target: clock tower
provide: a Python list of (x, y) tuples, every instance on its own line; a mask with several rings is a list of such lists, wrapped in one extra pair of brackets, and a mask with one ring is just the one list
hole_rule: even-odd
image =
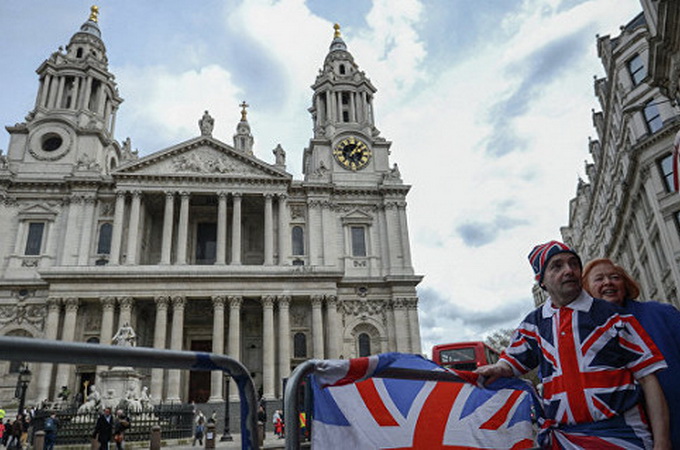
[(304, 153), (303, 170), (306, 181), (329, 182), (345, 185), (374, 185), (384, 179), (385, 175), (391, 173), (388, 157), (391, 143), (381, 137), (374, 121), (373, 99), (376, 89), (371, 82), (359, 68), (341, 36), (339, 24), (334, 24), (335, 33), (327, 56), (312, 87), (314, 91), (312, 106), (309, 110), (312, 116), (314, 131), (314, 135)]

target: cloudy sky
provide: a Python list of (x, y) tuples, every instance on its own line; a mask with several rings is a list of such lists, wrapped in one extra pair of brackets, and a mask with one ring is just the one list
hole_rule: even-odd
[[(255, 155), (273, 164), (272, 150), (279, 142), (287, 152), (288, 170), (301, 179), (302, 151), (311, 136), (311, 88), (331, 42), (334, 22), (341, 23), (343, 37), (356, 62), (378, 89), (375, 100), (376, 125), (384, 137), (393, 142), (391, 160), (398, 163), (404, 181), (412, 186), (408, 209), (415, 270), (426, 277), (419, 287), (421, 327), (424, 352), (436, 343), (480, 339), (496, 329), (513, 327), (532, 307), (532, 274), (526, 256), (534, 244), (560, 237), (559, 229), (568, 221), (568, 201), (575, 195), (577, 179), (584, 174), (588, 137), (594, 135), (590, 110), (599, 108), (593, 93), (593, 77), (604, 73), (596, 52), (596, 34), (618, 36), (619, 28), (641, 12), (640, 0), (307, 0), (179, 1), (101, 0), (99, 22), (112, 71), (124, 101), (118, 115), (116, 137), (120, 141), (129, 136), (142, 156), (199, 135), (197, 121), (206, 109), (216, 120), (214, 137), (230, 144), (240, 115), (238, 105), (244, 99), (251, 105), (248, 117), (255, 139)], [(0, 29), (4, 31), (0, 48), (0, 123), (4, 126), (20, 122), (33, 107), (38, 85), (35, 69), (53, 52), (66, 43), (88, 17), (92, 0), (1, 0)], [(3, 129), (0, 147), (6, 153), (9, 137)]]

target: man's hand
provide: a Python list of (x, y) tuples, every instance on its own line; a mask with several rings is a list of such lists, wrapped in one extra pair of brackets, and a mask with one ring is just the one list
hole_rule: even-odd
[(482, 366), (475, 370), (474, 372), (486, 378), (484, 384), (485, 386), (492, 383), (501, 377), (511, 377), (514, 375), (512, 370), (509, 365), (501, 361), (494, 364)]

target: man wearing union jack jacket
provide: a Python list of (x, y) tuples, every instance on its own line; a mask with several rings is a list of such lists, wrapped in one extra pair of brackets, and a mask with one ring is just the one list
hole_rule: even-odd
[[(538, 284), (550, 294), (544, 304), (526, 316), (514, 333), (510, 343), (497, 363), (479, 368), (477, 372), (486, 377), (488, 384), (500, 377), (517, 376), (538, 367), (538, 374), (543, 386), (544, 423), (537, 439), (542, 448), (568, 449), (591, 448), (621, 448), (670, 449), (667, 405), (655, 373), (667, 367), (663, 357), (652, 340), (632, 315), (623, 314), (607, 301), (593, 298), (582, 289), (581, 278), (582, 264), (578, 254), (561, 242), (551, 241), (535, 247), (529, 256)], [(642, 408), (643, 393), (648, 417)]]

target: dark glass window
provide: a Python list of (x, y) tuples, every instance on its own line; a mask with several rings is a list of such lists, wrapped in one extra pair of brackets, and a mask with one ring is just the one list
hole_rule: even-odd
[(660, 160), (658, 164), (660, 172), (664, 181), (664, 185), (667, 192), (674, 192), (673, 171), (673, 164), (672, 160), (673, 156), (674, 155), (670, 154)]
[(297, 256), (305, 254), (304, 243), (304, 229), (300, 226), (294, 226), (292, 229), (292, 254)]
[(44, 227), (45, 224), (41, 222), (33, 222), (29, 224), (28, 234), (25, 251), (25, 255), (39, 255), (41, 251), (43, 237)]
[(197, 227), (196, 262), (197, 264), (204, 265), (214, 264), (216, 260), (216, 250), (217, 228), (216, 223), (199, 223)]
[(99, 233), (99, 237), (97, 250), (97, 254), (110, 254), (112, 234), (112, 223), (104, 223), (100, 226)]
[(634, 85), (638, 85), (647, 75), (647, 71), (642, 58), (641, 55), (638, 54), (628, 61), (628, 69), (632, 80)]
[(303, 332), (299, 332), (294, 335), (294, 358), (307, 358), (307, 351), (306, 336)]
[(361, 226), (351, 226), (351, 233), (352, 256), (359, 257), (363, 257), (367, 256), (366, 247), (365, 232), (365, 228)]
[(361, 333), (358, 338), (359, 350), (359, 357), (371, 356), (371, 351), (370, 336), (365, 333)]
[(645, 106), (643, 113), (645, 118), (649, 132), (653, 133), (657, 131), (662, 128), (663, 124), (659, 111), (656, 105), (652, 101)]

